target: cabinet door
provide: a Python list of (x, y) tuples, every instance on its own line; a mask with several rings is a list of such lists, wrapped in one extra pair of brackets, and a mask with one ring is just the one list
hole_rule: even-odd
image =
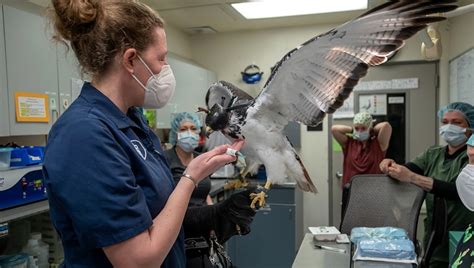
[[(3, 31), (0, 31), (0, 136), (10, 136), (9, 121), (8, 100), (7, 81), (6, 72), (5, 49), (5, 41)], [(0, 29), (3, 29), (3, 12), (0, 12)], [(1, 5), (0, 8), (4, 9)]]
[(234, 265), (240, 268), (252, 268), (256, 267), (263, 268), (284, 268), (291, 267), (296, 254), (295, 243), (295, 205), (271, 204), (266, 204), (268, 205), (258, 210), (251, 225), (251, 232), (245, 236), (233, 236), (227, 243), (227, 247), (228, 253)]
[[(6, 58), (10, 120), (10, 129), (11, 135), (38, 135), (47, 134), (53, 122), (57, 119), (58, 113), (58, 89), (57, 66), (56, 47), (47, 34), (48, 30), (46, 19), (36, 14), (31, 13), (13, 8), (5, 5), (3, 8), (6, 51)], [(49, 97), (49, 110), (45, 112), (49, 114), (49, 123), (21, 123), (16, 121), (15, 104), (15, 92), (26, 92), (47, 94)]]
[(72, 89), (81, 79), (78, 61), (72, 49), (68, 49), (62, 44), (58, 44), (57, 51), (58, 64), (57, 62), (58, 70), (59, 92), (59, 109), (60, 115), (68, 108), (72, 101), (74, 101)]

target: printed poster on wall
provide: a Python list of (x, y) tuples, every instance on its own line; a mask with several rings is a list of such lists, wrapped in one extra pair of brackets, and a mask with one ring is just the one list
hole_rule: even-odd
[(387, 113), (387, 95), (385, 94), (377, 94), (375, 95), (359, 95), (359, 111), (361, 112), (365, 111), (371, 114), (372, 115), (386, 115)]
[(49, 122), (48, 98), (48, 94), (43, 94), (27, 92), (16, 92), (15, 95), (16, 119), (19, 122)]

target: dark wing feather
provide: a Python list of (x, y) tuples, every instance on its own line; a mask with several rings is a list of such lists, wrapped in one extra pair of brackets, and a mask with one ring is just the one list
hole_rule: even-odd
[(210, 108), (217, 103), (224, 107), (228, 107), (237, 104), (246, 103), (252, 101), (254, 98), (244, 91), (230, 83), (225, 81), (219, 81), (212, 84), (208, 90), (205, 99), (206, 105)]
[(445, 19), (437, 13), (450, 11), (456, 8), (455, 1), (449, 0), (401, 0), (399, 1), (390, 1), (369, 11), (361, 16), (326, 33), (311, 39), (288, 53), (276, 65), (264, 88), (255, 101), (254, 111), (249, 116), (265, 120), (262, 116), (282, 116), (289, 121), (298, 121), (308, 125), (318, 125), (327, 113), (332, 113), (342, 105), (362, 77), (366, 75), (369, 67), (379, 65), (387, 61), (389, 57), (403, 46), (406, 40), (431, 23)]

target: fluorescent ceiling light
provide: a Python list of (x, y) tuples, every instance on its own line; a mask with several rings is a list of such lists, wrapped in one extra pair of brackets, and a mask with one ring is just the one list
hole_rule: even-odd
[(243, 15), (246, 19), (253, 19), (290, 16), (314, 14), (336, 12), (354, 10), (366, 9), (368, 5), (368, 0), (258, 0), (260, 1), (255, 1), (231, 4), (233, 8)]

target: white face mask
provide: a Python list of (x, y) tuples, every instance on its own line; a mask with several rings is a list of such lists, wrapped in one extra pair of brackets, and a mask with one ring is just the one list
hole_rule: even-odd
[(456, 125), (450, 124), (446, 124), (442, 126), (441, 125), (439, 132), (442, 138), (450, 145), (454, 147), (456, 147), (466, 142), (468, 138), (467, 138), (465, 134), (466, 132), (466, 128), (463, 128)]
[(468, 164), (464, 168), (458, 176), (456, 181), (456, 185), (459, 196), (465, 207), (474, 212), (474, 165)]
[(159, 74), (154, 74), (148, 66), (139, 55), (138, 57), (139, 59), (144, 65), (151, 75), (147, 82), (146, 86), (141, 82), (138, 79), (133, 73), (132, 76), (142, 87), (145, 91), (145, 96), (143, 108), (154, 109), (158, 109), (164, 107), (172, 97), (174, 93), (176, 85), (176, 81), (171, 68), (169, 65), (163, 65), (163, 66)]

